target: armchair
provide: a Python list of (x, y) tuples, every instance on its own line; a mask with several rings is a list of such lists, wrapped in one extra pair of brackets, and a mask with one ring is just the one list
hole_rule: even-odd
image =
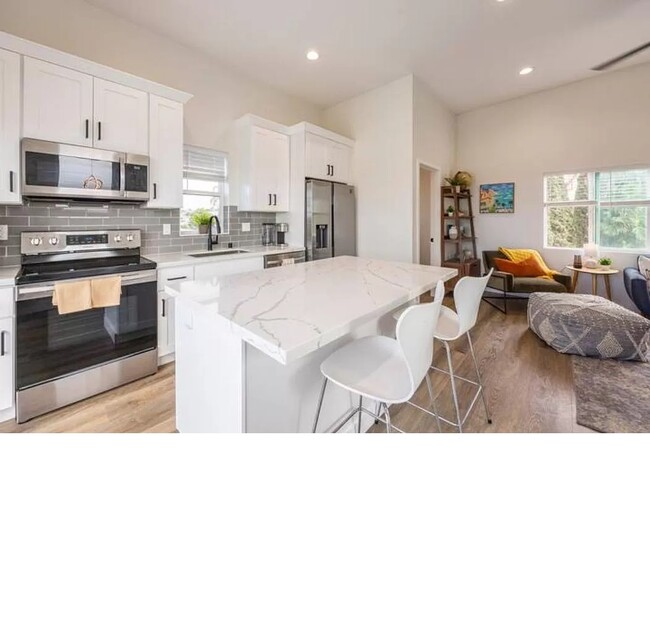
[(639, 310), (645, 317), (650, 318), (650, 289), (648, 279), (636, 268), (629, 267), (624, 269), (624, 283), (627, 294)]
[[(553, 279), (534, 277), (516, 277), (512, 274), (496, 270), (494, 258), (509, 259), (501, 251), (483, 251), (483, 262), (486, 269), (495, 268), (493, 274), (488, 283), (488, 287), (502, 292), (498, 295), (484, 296), (484, 300), (507, 315), (507, 299), (527, 299), (530, 294), (536, 292), (548, 292), (561, 293), (572, 292), (571, 276), (559, 273), (553, 275)], [(503, 307), (493, 302), (495, 300), (502, 301)]]

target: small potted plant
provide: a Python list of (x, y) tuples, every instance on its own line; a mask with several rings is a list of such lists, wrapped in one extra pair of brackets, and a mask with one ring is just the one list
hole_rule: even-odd
[(612, 259), (608, 257), (604, 257), (599, 259), (599, 264), (601, 268), (605, 270), (610, 269), (613, 263)]
[(471, 185), (473, 179), (471, 174), (465, 171), (457, 171), (453, 176), (445, 178), (445, 180), (452, 189), (452, 192), (457, 193), (464, 191), (468, 191)]
[(454, 209), (455, 208), (451, 205), (449, 205), (446, 212), (448, 217), (453, 217), (455, 212)]
[(207, 234), (210, 220), (213, 214), (203, 208), (198, 210), (194, 211), (190, 217), (190, 219), (194, 226), (196, 226), (200, 234)]

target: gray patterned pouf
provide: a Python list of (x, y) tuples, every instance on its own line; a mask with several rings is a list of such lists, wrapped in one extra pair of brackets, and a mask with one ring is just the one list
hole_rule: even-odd
[(647, 362), (650, 351), (650, 321), (623, 307), (599, 296), (549, 293), (533, 293), (530, 297), (528, 308), (528, 324), (530, 329), (558, 352), (593, 357)]

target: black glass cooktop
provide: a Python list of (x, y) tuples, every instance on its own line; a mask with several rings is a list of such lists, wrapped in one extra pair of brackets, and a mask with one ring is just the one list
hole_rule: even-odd
[(86, 259), (28, 264), (23, 264), (16, 278), (17, 285), (97, 276), (117, 274), (142, 270), (156, 269), (156, 263), (138, 255), (90, 259)]

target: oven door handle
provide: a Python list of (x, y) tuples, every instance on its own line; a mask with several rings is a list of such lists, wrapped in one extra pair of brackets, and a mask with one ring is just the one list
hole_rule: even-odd
[[(17, 302), (39, 298), (47, 297), (52, 295), (55, 288), (54, 284), (38, 285), (16, 286), (16, 298)], [(122, 275), (122, 286), (127, 286), (142, 283), (153, 282), (157, 281), (156, 270), (150, 270), (143, 273), (137, 273)], [(67, 282), (73, 282), (88, 280), (92, 280), (89, 278), (87, 279), (76, 279), (64, 280)], [(102, 277), (97, 277), (93, 279), (104, 278)]]

